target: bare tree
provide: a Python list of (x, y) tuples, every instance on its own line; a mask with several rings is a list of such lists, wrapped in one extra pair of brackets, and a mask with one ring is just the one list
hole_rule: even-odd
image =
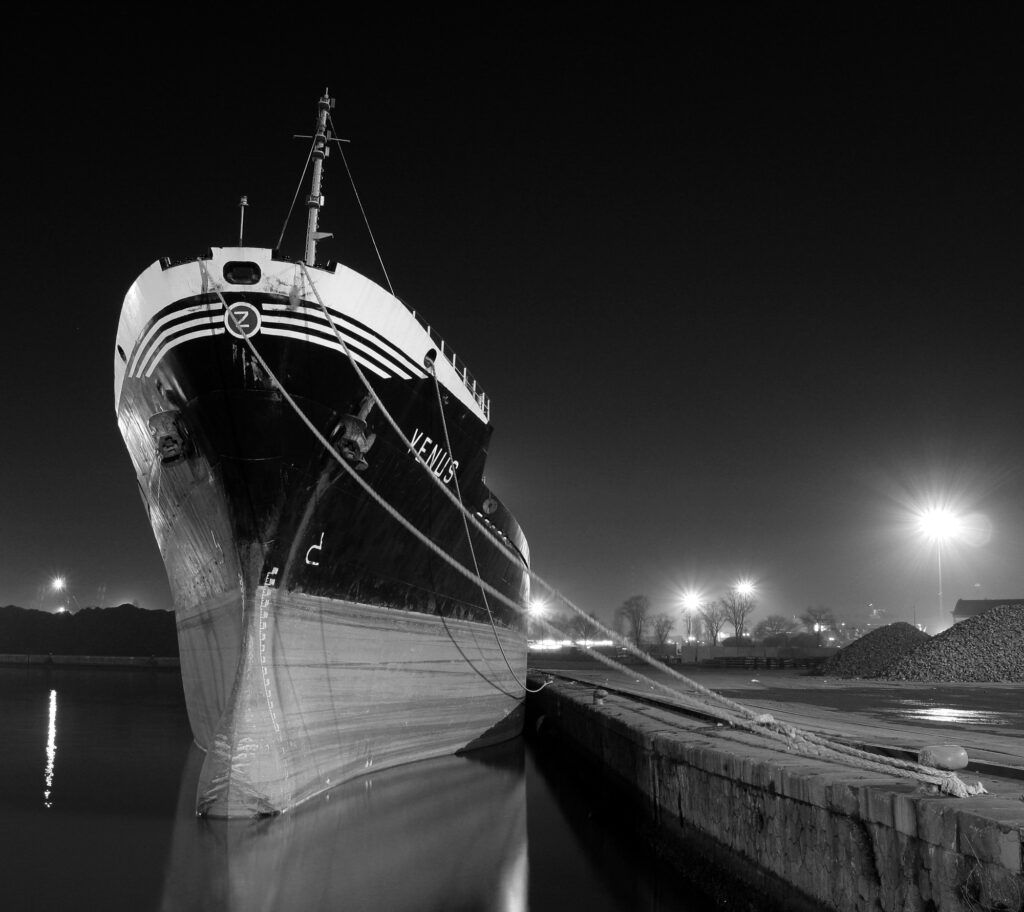
[(720, 632), (726, 621), (725, 609), (720, 601), (712, 601), (698, 610), (698, 613), (704, 625), (711, 643), (716, 643)]
[(752, 595), (741, 593), (733, 588), (721, 600), (726, 620), (734, 627), (735, 637), (743, 637), (745, 630), (746, 622), (756, 607), (756, 601)]
[(648, 597), (644, 595), (635, 595), (630, 597), (616, 610), (625, 627), (627, 637), (633, 640), (634, 644), (639, 647), (641, 645), (650, 605)]
[(686, 624), (686, 636), (687, 640), (694, 638), (700, 639), (702, 625), (702, 621), (698, 610), (687, 611), (682, 612), (682, 616), (685, 620)]
[(652, 619), (653, 623), (653, 631), (654, 639), (656, 644), (662, 646), (666, 644), (670, 633), (676, 620), (671, 616), (667, 614), (659, 614)]
[(703, 636), (704, 623), (700, 615), (694, 618), (693, 617), (692, 626), (688, 625), (688, 639), (691, 635), (696, 640), (701, 640)]
[(821, 646), (821, 638), (822, 632), (834, 628), (837, 622), (831, 610), (821, 605), (814, 607), (810, 607), (800, 616), (800, 620), (809, 630), (815, 634), (817, 646)]
[(596, 625), (597, 619), (593, 613), (587, 616), (574, 612), (568, 626), (568, 630), (573, 640), (578, 641), (589, 640), (594, 639), (596, 635), (599, 631)]
[(793, 620), (781, 615), (771, 615), (758, 623), (754, 629), (753, 634), (756, 639), (763, 639), (767, 637), (783, 635), (787, 635), (793, 632), (797, 626)]

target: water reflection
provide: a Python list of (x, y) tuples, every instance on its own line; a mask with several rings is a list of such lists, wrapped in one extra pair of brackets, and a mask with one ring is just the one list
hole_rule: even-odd
[(1004, 726), (1009, 724), (1009, 720), (1001, 713), (991, 711), (963, 709), (930, 705), (921, 701), (909, 700), (897, 701), (898, 708), (886, 712), (910, 721), (963, 724), (968, 725)]
[(49, 808), (53, 806), (51, 798), (54, 776), (56, 749), (56, 725), (57, 703), (57, 693), (56, 689), (51, 689), (49, 696), (48, 731), (46, 750), (46, 763), (44, 773), (44, 807)]
[(526, 912), (528, 879), (524, 745), (518, 740), (464, 757), (448, 757), (389, 770), (345, 784), (279, 817), (244, 821), (211, 820), (191, 815), (202, 754), (193, 747), (183, 775), (172, 847), (160, 908), (164, 910), (263, 910), (336, 908), (426, 912), (442, 908)]
[[(123, 910), (319, 910), (549, 912), (580, 908), (593, 912), (697, 912), (726, 907), (704, 898), (691, 879), (661, 865), (645, 841), (644, 821), (596, 782), (559, 750), (545, 750), (539, 740), (516, 741), (492, 749), (381, 772), (340, 787), (289, 814), (261, 821), (207, 821), (194, 817), (195, 796), (203, 755), (192, 743), (179, 674), (160, 672), (0, 667), (0, 709), (4, 739), (0, 757), (0, 856), (5, 862), (0, 909), (61, 909), (77, 905), (112, 912)], [(39, 747), (46, 744), (45, 805), (39, 801)], [(55, 778), (57, 704), (60, 712), (61, 778)], [(695, 850), (691, 856), (702, 886), (709, 866)], [(727, 907), (756, 909), (747, 890)], [(59, 858), (61, 877), (54, 876), (54, 858)]]

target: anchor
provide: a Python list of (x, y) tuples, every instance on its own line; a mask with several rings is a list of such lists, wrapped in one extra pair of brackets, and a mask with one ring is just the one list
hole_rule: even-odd
[(152, 415), (148, 421), (149, 429), (157, 451), (162, 463), (172, 463), (186, 456), (188, 445), (186, 435), (180, 421), (180, 413), (176, 410), (169, 410)]
[(337, 443), (338, 450), (344, 459), (352, 464), (357, 471), (364, 471), (369, 466), (364, 455), (371, 449), (376, 438), (376, 433), (367, 433), (367, 424), (366, 420), (375, 403), (372, 396), (368, 395), (361, 400), (357, 415), (347, 414), (342, 417), (343, 429)]

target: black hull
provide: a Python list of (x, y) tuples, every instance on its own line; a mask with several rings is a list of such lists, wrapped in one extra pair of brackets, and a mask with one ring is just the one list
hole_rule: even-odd
[[(244, 341), (223, 335), (176, 348), (160, 366), (154, 388), (167, 391), (167, 404), (148, 402), (147, 389), (135, 408), (172, 411), (184, 438), (182, 456), (160, 464), (165, 486), (172, 491), (176, 474), (204, 473), (221, 485), (232, 539), (244, 554), (254, 582), (277, 566), (280, 584), (310, 594), (487, 621), (487, 606), (496, 622), (509, 627), (521, 623), (518, 614), (496, 599), (484, 605), (480, 587), (423, 546), (360, 487), (320, 443), (253, 358)], [(482, 482), (490, 431), (441, 389), (441, 397), (448, 400), (442, 423), (437, 387), (431, 377), (414, 380), (378, 379), (370, 384), (408, 439), (425, 448), (418, 460), (376, 408), (368, 415), (367, 432), (376, 434), (360, 475), (381, 498), (470, 571), (478, 564), (481, 576), (520, 606), (529, 598), (524, 558), (513, 562), (470, 524), (471, 553), (463, 516), (426, 473), (420, 461), (437, 452), (433, 472), (453, 490), (455, 477), (465, 505), (479, 512), (487, 500), (495, 510), (486, 519), (504, 534), (513, 550), (526, 549), (516, 523)], [(350, 364), (333, 352), (270, 337), (257, 339), (260, 354), (307, 417), (336, 445), (347, 415), (356, 415), (368, 392)], [(136, 446), (153, 448), (151, 433)], [(249, 294), (244, 299), (259, 306), (261, 297)]]
[[(210, 752), (198, 799), (199, 809), (228, 816), (281, 810), (362, 769), (446, 753), (518, 734), (525, 665), (524, 613), (489, 595), (397, 521), (391, 511), (518, 607), (529, 601), (528, 549), (517, 523), (482, 481), (491, 427), (463, 389), (439, 383), (414, 360), (432, 339), (406, 331), (404, 348), (351, 315), (345, 325), (364, 348), (367, 366), (397, 365), (389, 377), (366, 369), (376, 402), (345, 353), (332, 346), (314, 300), (256, 290), (174, 295), (164, 289), (208, 268), (191, 264), (144, 274), (145, 308), (125, 309), (119, 334), (118, 416), (174, 594), (190, 719), (199, 745)], [(260, 315), (264, 330), (243, 339), (223, 330), (225, 309), (240, 301)], [(504, 549), (468, 521), (435, 482), (436, 478), (500, 535)], [(352, 723), (351, 706), (389, 717), (388, 725)], [(344, 466), (303, 422), (305, 416), (343, 457)], [(430, 668), (446, 668), (445, 686), (430, 685)], [(434, 736), (419, 727), (429, 719), (447, 730)], [(406, 436), (406, 444), (382, 414), (381, 404)], [(351, 466), (374, 493), (369, 495), (345, 467)]]

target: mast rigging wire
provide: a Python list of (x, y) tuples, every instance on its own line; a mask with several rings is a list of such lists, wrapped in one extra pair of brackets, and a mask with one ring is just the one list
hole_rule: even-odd
[[(334, 139), (350, 182), (351, 187), (362, 217), (364, 225), (372, 244), (390, 293), (395, 297), (395, 293), (369, 222), (348, 163), (340, 140)], [(327, 116), (333, 136), (338, 136), (335, 128), (329, 110)]]
[(315, 143), (311, 146), (294, 195), (279, 236), (276, 249), (280, 250), (283, 243), (284, 235), (286, 231), (306, 173), (310, 162)]

